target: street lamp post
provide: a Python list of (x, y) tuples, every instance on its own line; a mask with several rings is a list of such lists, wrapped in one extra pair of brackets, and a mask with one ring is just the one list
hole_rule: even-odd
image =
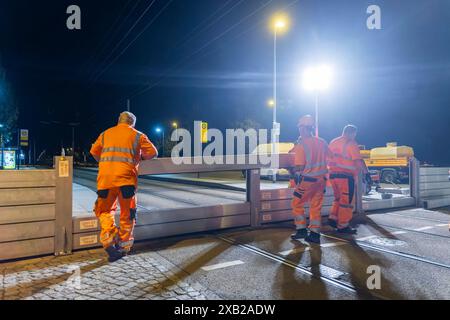
[(321, 66), (310, 67), (305, 70), (303, 76), (303, 85), (306, 90), (315, 92), (315, 134), (317, 138), (319, 135), (319, 93), (329, 88), (331, 81), (332, 75), (332, 71), (330, 67), (325, 65), (319, 65)]
[(173, 122), (172, 125), (172, 126), (174, 129), (176, 133), (176, 138), (177, 142), (179, 138), (178, 136), (178, 132), (177, 130), (178, 128), (178, 124), (177, 122)]
[[(287, 25), (287, 21), (286, 17), (278, 15), (279, 16), (274, 17), (272, 22), (273, 24), (272, 26), (274, 30), (273, 55), (274, 60), (273, 63), (273, 100), (269, 101), (269, 105), (273, 106), (273, 121), (272, 125), (271, 146), (271, 153), (273, 156), (276, 152), (276, 146), (278, 142), (278, 138), (280, 134), (280, 125), (277, 121), (277, 107), (278, 103), (277, 96), (277, 41), (278, 33), (286, 29)], [(278, 168), (273, 168), (274, 171), (272, 175), (273, 182), (276, 182), (276, 169)]]
[(164, 157), (164, 150), (165, 136), (164, 129), (160, 128), (162, 127), (157, 127), (155, 130), (156, 132), (161, 134), (162, 136), (162, 157)]

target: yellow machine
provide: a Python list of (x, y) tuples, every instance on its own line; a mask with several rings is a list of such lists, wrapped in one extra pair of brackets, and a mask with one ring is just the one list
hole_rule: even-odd
[(414, 152), (413, 148), (406, 146), (397, 146), (397, 142), (387, 143), (386, 147), (380, 147), (369, 150), (365, 150), (365, 146), (360, 146), (360, 152), (369, 170), (377, 171), (379, 173), (381, 182), (401, 182), (407, 180), (409, 177), (409, 160), (414, 156)]

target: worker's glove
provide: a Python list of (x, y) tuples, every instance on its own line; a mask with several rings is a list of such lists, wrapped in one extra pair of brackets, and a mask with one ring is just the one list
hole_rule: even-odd
[(367, 184), (372, 184), (372, 179), (370, 173), (366, 173), (365, 176), (365, 180)]

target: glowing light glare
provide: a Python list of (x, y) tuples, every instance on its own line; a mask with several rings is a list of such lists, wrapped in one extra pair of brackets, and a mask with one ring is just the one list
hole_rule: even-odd
[(157, 133), (161, 133), (162, 131), (163, 130), (159, 127), (158, 126), (155, 130)]
[(278, 29), (282, 29), (286, 27), (286, 22), (283, 20), (279, 20), (275, 22), (275, 28)]
[(310, 67), (305, 70), (303, 74), (303, 86), (306, 90), (311, 91), (322, 91), (327, 89), (330, 87), (333, 74), (331, 67), (324, 65), (314, 67)]
[(289, 26), (289, 19), (287, 15), (285, 14), (275, 14), (270, 20), (270, 28), (277, 33), (279, 33), (283, 32), (287, 30)]
[(178, 123), (177, 122), (173, 122), (172, 125), (175, 129), (176, 128), (178, 127)]
[(272, 99), (271, 99), (267, 101), (267, 105), (270, 107), (274, 107), (275, 105), (275, 101)]

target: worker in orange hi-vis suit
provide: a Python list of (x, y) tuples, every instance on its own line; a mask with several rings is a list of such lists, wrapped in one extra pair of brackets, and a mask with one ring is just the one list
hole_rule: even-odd
[(343, 130), (342, 136), (335, 139), (331, 142), (329, 148), (331, 152), (331, 157), (329, 161), (330, 178), (334, 194), (334, 200), (328, 223), (340, 233), (352, 234), (356, 234), (356, 229), (350, 228), (350, 222), (352, 218), (354, 206), (355, 184), (355, 180), (361, 170), (365, 174), (365, 178), (369, 183), (370, 177), (368, 169), (360, 153), (359, 147), (355, 139), (357, 134), (357, 128), (353, 125), (347, 125)]
[[(327, 156), (329, 156), (328, 144), (323, 139), (313, 136), (314, 128), (314, 121), (312, 117), (308, 115), (301, 118), (298, 125), (300, 133), (300, 137), (298, 143), (295, 148), (295, 168), (291, 170), (292, 178), (295, 179), (296, 187), (293, 195), (292, 208), (297, 232), (291, 235), (291, 239), (304, 239), (309, 242), (320, 243), (321, 215), (321, 210), (326, 186), (327, 164)], [(310, 210), (309, 214), (310, 218), (308, 229), (304, 206), (309, 202), (310, 204)]]
[[(124, 112), (120, 114), (117, 126), (111, 128), (103, 132), (92, 146), (90, 152), (99, 163), (99, 170), (97, 180), (97, 200), (95, 204), (94, 211), (100, 222), (101, 228), (100, 241), (108, 254), (110, 262), (116, 261), (130, 251), (134, 241), (133, 232), (136, 220), (137, 209), (136, 198), (138, 179), (138, 168), (140, 160), (150, 160), (158, 155), (158, 151), (146, 135), (134, 129), (136, 118), (131, 112)], [(120, 205), (120, 228), (116, 227), (114, 217), (118, 201)]]

